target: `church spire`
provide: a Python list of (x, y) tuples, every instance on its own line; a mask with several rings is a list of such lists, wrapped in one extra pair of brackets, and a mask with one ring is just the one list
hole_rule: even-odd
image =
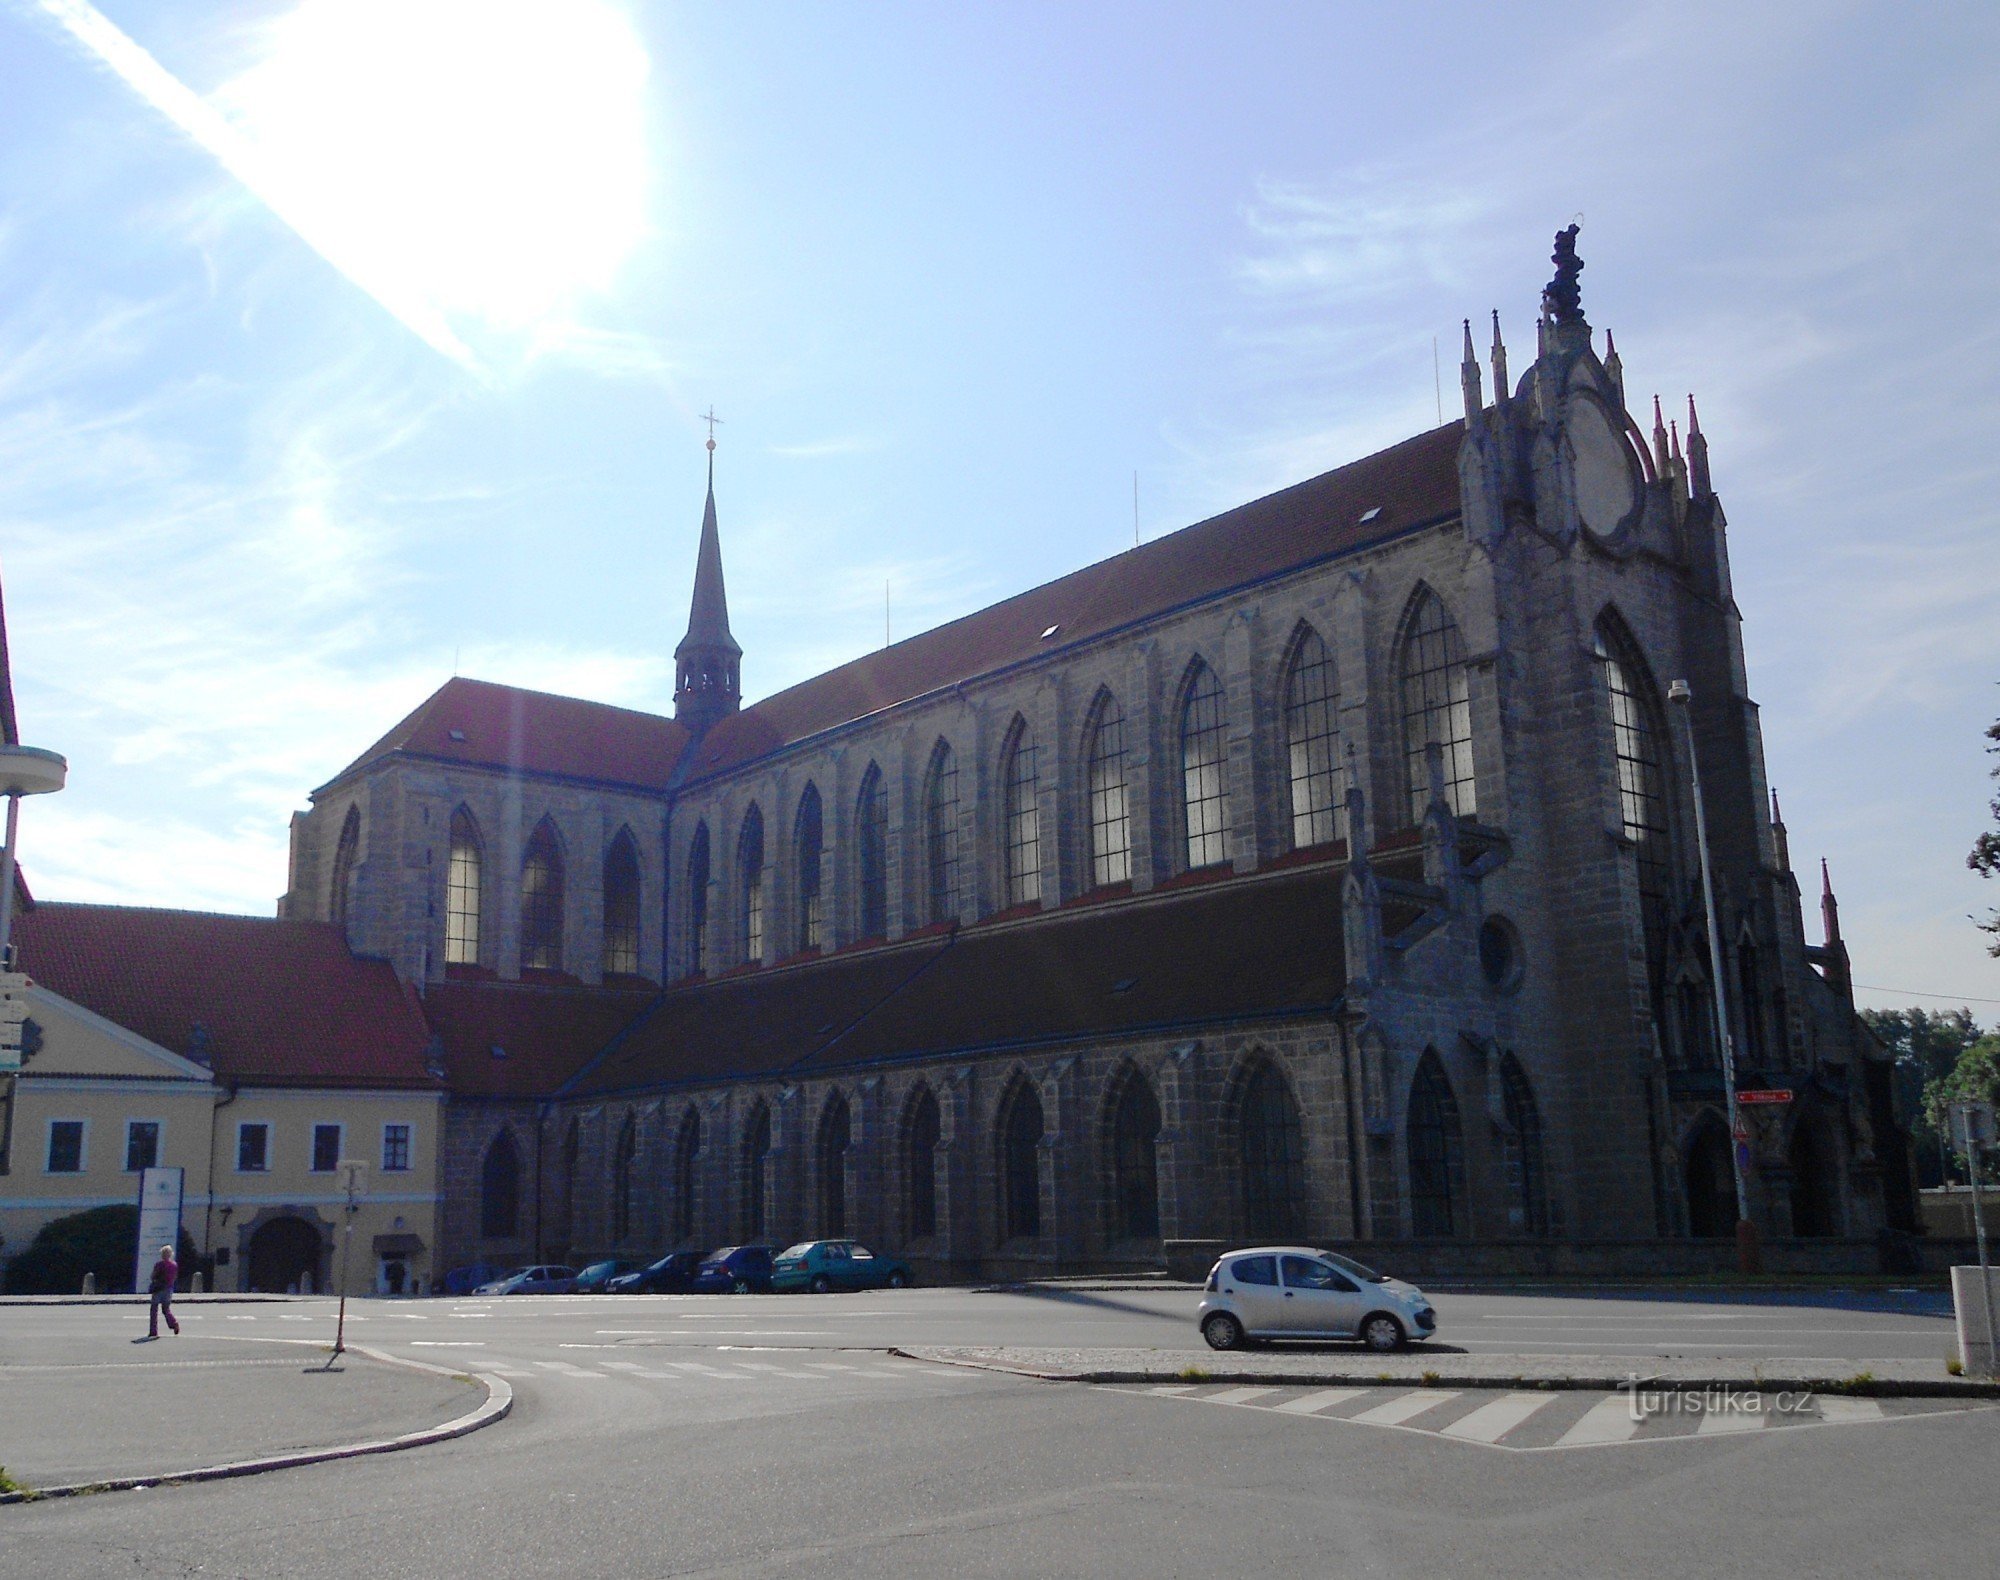
[(740, 707), (740, 649), (729, 628), (714, 492), (714, 417), (711, 410), (708, 449), (708, 486), (702, 523), (688, 629), (676, 650), (677, 685), (674, 698), (675, 718), (698, 735)]

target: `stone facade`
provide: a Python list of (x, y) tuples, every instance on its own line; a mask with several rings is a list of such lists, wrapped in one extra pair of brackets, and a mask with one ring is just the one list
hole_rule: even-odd
[[(296, 821), (288, 915), (345, 919), (351, 943), (419, 983), (445, 979), (443, 882), (454, 810), (470, 812), (487, 850), (481, 969), (518, 979), (519, 871), (528, 834), (546, 817), (564, 850), (566, 975), (601, 981), (603, 858), (623, 830), (642, 854), (641, 972), (667, 985), (789, 970), (899, 940), (1321, 861), (1342, 871), (1338, 1009), (1297, 1023), (1168, 1028), (1153, 1036), (1063, 1039), (789, 1081), (756, 1074), (692, 1082), (664, 1064), (648, 1091), (595, 1095), (566, 1072), (534, 1103), (455, 1100), (444, 1145), (445, 1240), (459, 1261), (510, 1261), (847, 1232), (901, 1249), (933, 1272), (1150, 1262), (1164, 1241), (1231, 1239), (1260, 1231), (1244, 1204), (1278, 1180), (1301, 1237), (1627, 1245), (1721, 1233), (1729, 1158), (1683, 711), (1698, 754), (1722, 938), (1721, 972), (1741, 1084), (1790, 1090), (1793, 1101), (1746, 1111), (1750, 1212), (1770, 1237), (1853, 1241), (1915, 1227), (1907, 1157), (1880, 1054), (1856, 1020), (1830, 896), (1824, 943), (1807, 944), (1798, 886), (1769, 794), (1730, 578), (1725, 521), (1691, 404), (1686, 445), (1655, 416), (1651, 443), (1627, 411), (1622, 368), (1558, 291), (1546, 302), (1537, 357), (1512, 387), (1496, 333), (1490, 392), (1467, 335), (1464, 422), (1367, 462), (1387, 478), (1445, 455), (1457, 505), (1342, 547), (1377, 511), (1326, 524), (1329, 549), (1238, 585), (1217, 572), (1120, 627), (981, 668), (705, 772), (688, 757), (664, 790), (382, 755), (341, 776)], [(1106, 887), (1093, 860), (1089, 752), (1106, 697), (1122, 712), (1130, 876)], [(1157, 1110), (1154, 1231), (1121, 1236), (1111, 1207), (1122, 1186), (1109, 1114), (1136, 1078)], [(478, 1234), (482, 1160), (500, 1128), (539, 1139), (529, 1229), (495, 1240)], [(1190, 835), (1189, 698), (1207, 672), (1220, 687), (1220, 860)], [(1288, 690), (1315, 637), (1333, 663), (1331, 772), (1308, 788)], [(1038, 1101), (1035, 1234), (1010, 1233), (1005, 1128), (1017, 1089)], [(908, 1131), (919, 1086), (937, 1102), (930, 1232), (913, 1232)], [(1245, 1079), (1259, 1061), (1282, 1079), (1300, 1155), (1272, 1164), (1284, 1114), (1246, 1130)], [(884, 784), (886, 847), (871, 881), (859, 798), (872, 773)], [(1034, 747), (1031, 821), (1005, 788), (1022, 744)], [(956, 840), (956, 883), (940, 911), (939, 837)], [(1303, 796), (1339, 831), (1299, 845)], [(760, 828), (755, 947), (745, 830)], [(957, 774), (948, 802), (931, 788), (946, 749)], [(1033, 826), (1032, 882), (1009, 854)], [(870, 881), (885, 892), (883, 927), (869, 925)], [(799, 809), (818, 804), (816, 860)]]

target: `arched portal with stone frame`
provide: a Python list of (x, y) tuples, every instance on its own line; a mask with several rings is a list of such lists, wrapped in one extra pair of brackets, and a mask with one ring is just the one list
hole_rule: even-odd
[(1688, 1129), (1681, 1151), (1687, 1232), (1694, 1238), (1726, 1238), (1734, 1234), (1737, 1216), (1729, 1131), (1722, 1117), (1713, 1110), (1705, 1110)]
[(1009, 1080), (996, 1111), (996, 1201), (999, 1222), (998, 1243), (1038, 1238), (1042, 1232), (1040, 1156), (1045, 1124), (1043, 1106), (1033, 1083), (1019, 1070)]
[(1153, 1083), (1137, 1065), (1128, 1061), (1119, 1067), (1107, 1085), (1099, 1126), (1100, 1178), (1104, 1201), (1106, 1241), (1114, 1245), (1158, 1241), (1160, 1232), (1158, 1145), (1162, 1124), (1161, 1108)]
[(828, 1095), (819, 1119), (815, 1148), (816, 1202), (819, 1234), (830, 1239), (849, 1235), (848, 1161), (853, 1139), (851, 1111), (847, 1097), (837, 1089)]
[(630, 1240), (633, 1226), (632, 1205), (637, 1143), (637, 1117), (635, 1111), (629, 1108), (625, 1111), (619, 1130), (613, 1156), (611, 1178), (610, 1238), (613, 1243), (622, 1246)]
[(486, 1239), (515, 1239), (520, 1233), (521, 1185), (521, 1156), (511, 1128), (503, 1128), (490, 1141), (482, 1158), (480, 1172), (480, 1235)]
[(772, 1148), (772, 1118), (769, 1105), (759, 1098), (752, 1109), (744, 1128), (739, 1162), (741, 1215), (744, 1239), (755, 1242), (764, 1239), (770, 1227), (767, 1182), (767, 1164)]
[(1501, 1055), (1499, 1067), (1504, 1124), (1502, 1138), (1509, 1234), (1517, 1236), (1542, 1237), (1550, 1232), (1542, 1121), (1528, 1076), (1511, 1050)]
[(1831, 1118), (1816, 1098), (1809, 1096), (1792, 1116), (1786, 1156), (1790, 1174), (1790, 1211), (1793, 1236), (1801, 1238), (1837, 1237), (1842, 1231), (1842, 1201), (1840, 1147)]
[(683, 1112), (676, 1134), (671, 1163), (668, 1235), (677, 1244), (686, 1244), (696, 1237), (700, 1205), (698, 1197), (699, 1170), (703, 1139), (703, 1126), (699, 1110), (691, 1102)]
[(937, 1098), (928, 1081), (918, 1080), (906, 1098), (898, 1128), (898, 1153), (902, 1231), (906, 1243), (925, 1241), (938, 1233), (937, 1153), (941, 1135), (941, 1113)]
[(1305, 1166), (1305, 1141), (1299, 1106), (1288, 1076), (1276, 1060), (1261, 1049), (1247, 1054), (1234, 1068), (1225, 1089), (1216, 1141), (1217, 1162), (1238, 1232), (1253, 1241), (1299, 1240), (1309, 1229)]

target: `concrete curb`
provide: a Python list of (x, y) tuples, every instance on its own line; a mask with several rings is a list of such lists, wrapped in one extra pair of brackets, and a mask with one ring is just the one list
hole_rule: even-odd
[(0, 1493), (0, 1505), (28, 1503), (47, 1499), (241, 1477), (336, 1460), (404, 1450), (461, 1437), (495, 1423), (509, 1414), (514, 1400), (510, 1383), (496, 1375), (468, 1372), (399, 1357), (359, 1345), (346, 1348), (380, 1363), (451, 1377), (468, 1376), (486, 1388), (486, 1399), (478, 1408), (437, 1426), (388, 1438), (232, 1462), (186, 1470)]
[[(1153, 1368), (1039, 1368), (1029, 1364), (896, 1348), (891, 1354), (931, 1364), (956, 1366), (1051, 1383), (1116, 1384), (1233, 1384), (1291, 1387), (1345, 1386), (1477, 1389), (1516, 1391), (1619, 1391), (1632, 1386), (1633, 1374), (1537, 1376), (1508, 1373), (1387, 1375), (1362, 1369), (1261, 1370), (1199, 1363)], [(1698, 1393), (1710, 1390), (1823, 1393), (1851, 1397), (2000, 1399), (2000, 1381), (1961, 1380), (1869, 1379), (1716, 1373), (1704, 1376), (1639, 1377), (1639, 1382), (1679, 1392)]]
[[(128, 1305), (146, 1307), (150, 1296), (143, 1294), (104, 1293), (99, 1295), (0, 1296), (0, 1307), (46, 1307)], [(281, 1304), (313, 1298), (320, 1299), (334, 1298), (228, 1292), (193, 1294), (176, 1292), (173, 1302), (176, 1308), (187, 1305), (230, 1304)]]

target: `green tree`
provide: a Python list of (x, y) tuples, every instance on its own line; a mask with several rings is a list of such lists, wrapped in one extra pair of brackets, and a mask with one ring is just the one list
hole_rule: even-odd
[(1932, 1120), (1928, 1097), (1934, 1084), (1949, 1080), (1969, 1048), (1981, 1039), (1981, 1031), (1969, 1008), (1935, 1011), (1915, 1008), (1899, 1010), (1862, 1010), (1861, 1019), (1894, 1054), (1898, 1109), (1910, 1116), (1913, 1146), (1919, 1186), (1927, 1188), (1945, 1183), (1945, 1134)]
[[(1967, 859), (1967, 865), (1988, 879), (2000, 874), (2000, 795), (1996, 795), (1989, 806), (1997, 827), (1979, 834)], [(1989, 913), (1988, 920), (1975, 924), (1995, 936), (1995, 942), (1988, 947), (1991, 954), (2000, 958), (2000, 908)], [(2000, 754), (2000, 721), (1996, 721), (1985, 733), (1991, 744), (1986, 750), (1991, 754)], [(2000, 765), (1992, 769), (1992, 776), (2000, 781)]]
[[(100, 1292), (130, 1292), (137, 1251), (138, 1207), (112, 1204), (52, 1220), (41, 1228), (32, 1243), (7, 1264), (6, 1289), (9, 1294), (76, 1294), (86, 1273), (95, 1274)], [(185, 1278), (198, 1267), (192, 1236), (183, 1227), (178, 1240), (178, 1258)]]
[[(1927, 1085), (1925, 1096), (1926, 1118), (1939, 1133), (1948, 1138), (1950, 1133), (1949, 1109), (1958, 1101), (2000, 1102), (2000, 1031), (1978, 1039), (1966, 1049), (1950, 1074)], [(2000, 1180), (2000, 1157), (1989, 1152), (1981, 1172), (1982, 1183)], [(1957, 1169), (1962, 1172), (1968, 1167), (1966, 1157), (1954, 1149), (1950, 1154)]]

